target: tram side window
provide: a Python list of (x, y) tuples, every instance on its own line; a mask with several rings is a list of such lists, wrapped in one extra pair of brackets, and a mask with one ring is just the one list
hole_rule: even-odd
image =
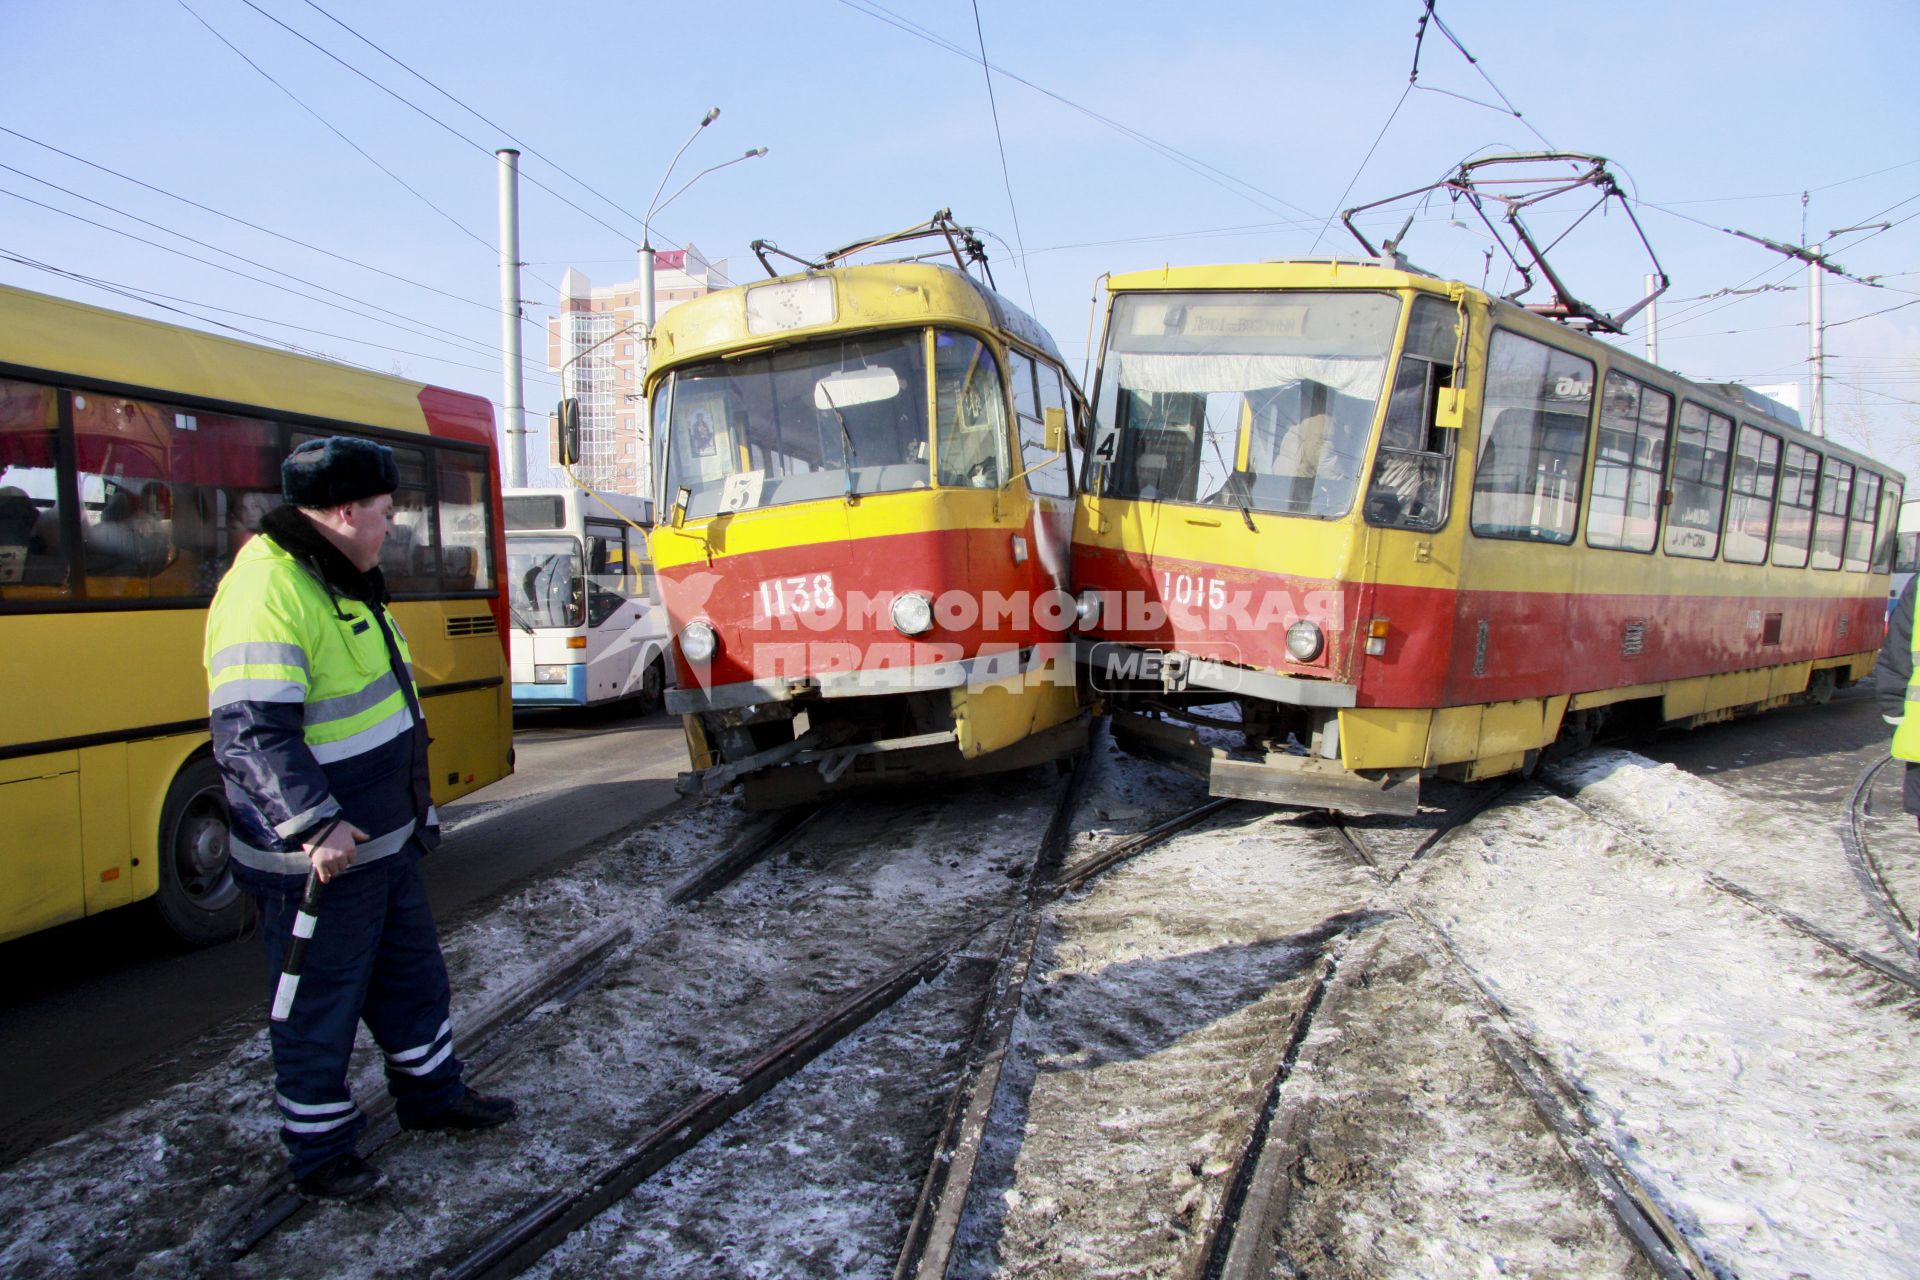
[(1813, 511), (1818, 491), (1820, 455), (1805, 446), (1789, 443), (1786, 448), (1772, 556), (1772, 563), (1783, 567), (1800, 568), (1807, 566), (1813, 523)]
[(63, 545), (60, 501), (56, 467), (57, 414), (54, 388), (0, 379), (0, 603), (67, 599), (71, 593), (69, 562)]
[(1903, 495), (1900, 485), (1890, 477), (1883, 478), (1878, 530), (1871, 570), (1876, 573), (1888, 572), (1896, 567), (1894, 563), (1894, 545), (1897, 529), (1897, 514), (1901, 508)]
[(1056, 454), (1047, 448), (1045, 413), (1050, 408), (1066, 413), (1059, 369), (1036, 361), (1016, 349), (1008, 354), (1013, 387), (1013, 402), (1022, 453), (1020, 467), (1027, 472), (1026, 479), (1031, 493), (1048, 496), (1067, 496), (1071, 493), (1069, 456), (1064, 452)]
[(993, 352), (972, 336), (940, 331), (935, 339), (936, 417), (939, 457), (937, 483), (944, 486), (997, 488), (1009, 472), (1005, 397)]
[(1512, 332), (1496, 331), (1490, 344), (1483, 419), (1486, 424), (1474, 489), (1470, 526), (1477, 535), (1565, 544), (1574, 537), (1583, 478), (1587, 433), (1595, 382), (1593, 363)]
[(210, 597), (241, 546), (258, 531), (261, 519), (279, 502), (279, 428), (271, 422), (180, 409), (170, 405), (106, 395), (78, 393), (71, 395), (85, 595), (90, 599), (202, 599)]
[(1861, 469), (1856, 475), (1849, 512), (1843, 559), (1843, 567), (1850, 572), (1866, 572), (1873, 557), (1875, 521), (1880, 502), (1881, 476)]
[(1810, 564), (1813, 569), (1836, 570), (1842, 567), (1848, 507), (1853, 481), (1853, 467), (1848, 463), (1830, 457), (1822, 474), (1814, 519), (1814, 530)]
[(1740, 427), (1733, 465), (1733, 479), (1726, 530), (1725, 558), (1730, 562), (1758, 564), (1766, 563), (1779, 468), (1780, 442), (1778, 437), (1745, 424)]
[(1732, 442), (1732, 419), (1690, 402), (1682, 403), (1676, 435), (1672, 476), (1672, 500), (1665, 543), (1666, 554), (1691, 558), (1712, 559), (1718, 554), (1725, 503), (1728, 466)]
[(1657, 543), (1661, 491), (1674, 398), (1615, 371), (1605, 379), (1586, 539), (1594, 547), (1651, 553)]
[(1423, 296), (1415, 299), (1405, 346), (1395, 373), (1379, 447), (1364, 506), (1367, 521), (1377, 526), (1437, 530), (1447, 520), (1456, 431), (1435, 424), (1442, 390), (1454, 387), (1460, 334), (1459, 310), (1442, 300)]

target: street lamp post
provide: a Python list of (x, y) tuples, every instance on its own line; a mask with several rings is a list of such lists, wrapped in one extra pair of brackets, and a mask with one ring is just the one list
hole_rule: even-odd
[[(647, 366), (651, 364), (651, 354), (657, 311), (655, 283), (655, 250), (651, 243), (651, 219), (707, 174), (743, 161), (767, 155), (767, 147), (757, 147), (727, 161), (702, 169), (663, 201), (660, 197), (681, 157), (703, 130), (719, 116), (721, 110), (717, 106), (710, 109), (672, 158), (658, 185), (643, 219), (643, 243), (641, 249), (641, 289), (642, 317), (640, 325)], [(645, 460), (651, 457), (650, 427), (644, 423), (640, 431), (644, 471), (648, 470)]]

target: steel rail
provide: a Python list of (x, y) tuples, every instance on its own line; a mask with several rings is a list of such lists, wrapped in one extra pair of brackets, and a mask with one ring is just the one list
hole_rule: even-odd
[(1903, 908), (1887, 883), (1865, 838), (1863, 819), (1870, 801), (1870, 789), (1875, 776), (1894, 760), (1890, 753), (1864, 770), (1853, 789), (1848, 801), (1847, 823), (1842, 830), (1842, 842), (1855, 875), (1870, 906), (1897, 941), (1903, 955), (1916, 952), (1920, 942), (1915, 935), (1914, 921)]
[(1048, 905), (1106, 871), (1241, 801), (1230, 799), (1212, 799), (1138, 834), (1124, 838), (1047, 879), (1030, 882), (1028, 896), (1006, 940), (993, 984), (977, 1018), (967, 1061), (951, 1094), (942, 1135), (935, 1147), (908, 1232), (893, 1270), (894, 1280), (934, 1280), (948, 1273), (965, 1215), (1017, 1015)]
[[(1483, 1008), (1473, 1021), (1492, 1051), (1520, 1087), (1569, 1156), (1586, 1175), (1622, 1227), (1663, 1280), (1717, 1280), (1717, 1273), (1704, 1262), (1658, 1201), (1602, 1138), (1581, 1104), (1579, 1090), (1566, 1080), (1518, 1029), (1512, 1011), (1480, 977), (1443, 927), (1402, 897), (1394, 885), (1381, 877), (1383, 895), (1397, 900), (1394, 908), (1422, 929), (1439, 946), (1453, 972), (1479, 999)], [(1379, 868), (1362, 840), (1343, 822), (1333, 829), (1338, 842), (1378, 878)], [(1461, 826), (1485, 806), (1475, 806), (1445, 828), (1443, 835)], [(1226, 1272), (1226, 1280), (1238, 1280), (1247, 1273)]]
[(667, 894), (669, 905), (684, 906), (699, 902), (733, 881), (747, 870), (786, 848), (829, 809), (830, 804), (781, 810), (764, 822), (759, 830), (751, 833), (681, 879)]
[[(1631, 841), (1650, 856), (1668, 865), (1695, 875), (1705, 884), (1740, 901), (1856, 965), (1914, 991), (1920, 991), (1920, 972), (1899, 966), (1859, 949), (1813, 921), (1775, 903), (1714, 871), (1691, 864), (1662, 850), (1647, 838), (1581, 801), (1575, 793), (1555, 786), (1549, 788), (1590, 818)], [(1903, 952), (1911, 951), (1911, 946), (1902, 938)], [(1843, 828), (1843, 845), (1849, 832)]]
[[(464, 1056), (469, 1075), (481, 1075), (510, 1051), (511, 1043), (504, 1033), (542, 1005), (569, 1000), (600, 978), (612, 961), (615, 952), (632, 938), (631, 925), (613, 923), (564, 948), (558, 958), (505, 993), (469, 1024), (459, 1027), (460, 1036), (473, 1047)], [(229, 1262), (243, 1258), (281, 1226), (300, 1213), (309, 1204), (280, 1176), (254, 1190), (189, 1249), (202, 1254), (218, 1249)], [(369, 1154), (394, 1138), (400, 1132), (391, 1097), (385, 1096), (365, 1109), (370, 1123), (361, 1145)]]
[[(743, 1065), (725, 1073), (734, 1084), (705, 1091), (678, 1109), (580, 1184), (548, 1194), (456, 1248), (441, 1259), (435, 1271), (449, 1280), (499, 1280), (522, 1272), (681, 1155), (690, 1150), (777, 1085), (856, 1032), (937, 973), (978, 938), (987, 925), (975, 925), (954, 932), (924, 952), (863, 987), (822, 1016), (797, 1027)], [(1067, 827), (1087, 765), (1084, 752), (1059, 799), (1028, 877), (1030, 883), (1051, 873), (1067, 843)], [(772, 845), (782, 844), (798, 830), (797, 825), (774, 837)]]

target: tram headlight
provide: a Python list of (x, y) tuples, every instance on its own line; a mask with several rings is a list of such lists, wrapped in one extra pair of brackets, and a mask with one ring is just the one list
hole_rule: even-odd
[(890, 607), (891, 620), (896, 629), (904, 635), (911, 637), (922, 635), (931, 630), (933, 625), (932, 600), (926, 593), (910, 592), (896, 595)]
[(713, 627), (705, 621), (695, 620), (682, 629), (679, 639), (682, 653), (690, 662), (703, 663), (711, 659), (719, 647), (718, 637)]
[(1083, 591), (1076, 602), (1075, 611), (1078, 624), (1083, 630), (1091, 630), (1098, 627), (1101, 619), (1102, 605), (1100, 593), (1096, 590), (1090, 588)]
[(1298, 662), (1309, 662), (1319, 657), (1324, 647), (1324, 637), (1320, 627), (1310, 620), (1302, 619), (1291, 625), (1286, 633), (1286, 646), (1291, 656)]
[(567, 684), (569, 667), (565, 665), (553, 664), (537, 664), (534, 668), (534, 684)]

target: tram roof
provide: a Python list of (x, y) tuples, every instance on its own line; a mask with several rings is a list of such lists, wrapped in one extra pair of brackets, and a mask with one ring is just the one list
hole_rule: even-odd
[[(712, 354), (783, 345), (815, 336), (950, 322), (1007, 334), (1061, 361), (1055, 342), (1038, 322), (991, 289), (953, 267), (929, 263), (895, 263), (839, 267), (802, 272), (719, 291), (673, 306), (656, 323), (654, 371)], [(811, 281), (827, 281), (833, 304), (822, 318), (797, 313), (790, 323), (749, 316), (749, 298), (794, 297)]]

